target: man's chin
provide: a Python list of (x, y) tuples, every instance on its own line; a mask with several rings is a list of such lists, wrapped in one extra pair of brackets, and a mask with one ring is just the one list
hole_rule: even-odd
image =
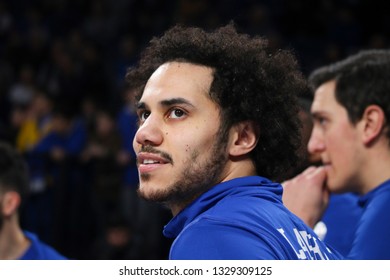
[(328, 180), (327, 185), (328, 190), (332, 193), (339, 194), (345, 192), (345, 190), (344, 186), (334, 183)]
[(155, 190), (154, 191), (149, 189), (148, 187), (140, 187), (137, 191), (139, 197), (147, 201), (154, 202), (164, 203), (167, 199), (166, 194)]

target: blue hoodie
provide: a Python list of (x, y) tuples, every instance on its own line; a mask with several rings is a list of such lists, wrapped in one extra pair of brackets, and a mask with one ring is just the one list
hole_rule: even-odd
[(289, 211), (282, 203), (282, 186), (262, 177), (253, 176), (238, 178), (218, 184), (203, 194), (172, 219), (164, 228), (164, 236), (175, 239), (170, 250), (170, 259), (282, 259), (338, 259), (342, 256), (328, 248), (303, 221)]
[(359, 198), (359, 205), (363, 208), (363, 212), (359, 221), (357, 227), (351, 250), (347, 257), (348, 259), (373, 260), (390, 260), (390, 180), (387, 180), (371, 191)]
[(25, 236), (30, 240), (31, 244), (29, 248), (26, 251), (19, 259), (20, 260), (67, 260), (67, 258), (62, 255), (53, 248), (39, 240), (37, 236), (34, 234), (30, 232), (26, 231), (24, 231)]

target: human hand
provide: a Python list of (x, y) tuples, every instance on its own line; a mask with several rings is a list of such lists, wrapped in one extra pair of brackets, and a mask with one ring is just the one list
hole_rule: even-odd
[(313, 228), (315, 225), (321, 218), (329, 202), (329, 192), (326, 187), (326, 170), (321, 166), (317, 167), (311, 166), (300, 174), (289, 180), (282, 183), (283, 189), (283, 197), (282, 197), (284, 205), (292, 212), (303, 220), (308, 225)]

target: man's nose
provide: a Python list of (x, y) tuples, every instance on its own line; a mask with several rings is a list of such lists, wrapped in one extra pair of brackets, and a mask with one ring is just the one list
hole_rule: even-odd
[(162, 143), (163, 139), (161, 130), (162, 124), (158, 121), (157, 117), (151, 114), (140, 126), (137, 131), (135, 137), (135, 142), (142, 145), (149, 145), (156, 146)]
[(325, 149), (325, 145), (323, 139), (321, 138), (323, 138), (317, 130), (313, 129), (307, 146), (309, 153), (313, 154), (320, 153)]

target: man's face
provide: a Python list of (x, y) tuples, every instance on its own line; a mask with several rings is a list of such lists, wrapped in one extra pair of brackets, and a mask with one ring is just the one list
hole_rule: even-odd
[(314, 127), (308, 145), (309, 152), (314, 153), (319, 153), (327, 172), (327, 184), (330, 190), (336, 192), (341, 192), (355, 190), (359, 185), (359, 170), (362, 160), (360, 149), (359, 134), (358, 125), (354, 125), (349, 121), (346, 109), (338, 103), (335, 97), (335, 81), (330, 81), (323, 84), (316, 90), (314, 99), (311, 110), (314, 120)]
[(169, 205), (184, 206), (202, 192), (219, 182), (222, 177), (223, 170), (227, 160), (226, 143), (225, 133), (220, 133), (220, 111), (218, 105), (213, 102), (208, 95), (212, 80), (212, 69), (188, 63), (169, 62), (162, 65), (153, 73), (146, 85), (142, 96), (138, 104), (138, 113), (140, 125), (133, 142), (133, 146), (138, 158), (138, 169), (140, 177), (139, 194), (146, 199), (154, 201), (165, 202)]
[(0, 190), (0, 232), (1, 232), (3, 225), (4, 221), (3, 212), (3, 196)]

